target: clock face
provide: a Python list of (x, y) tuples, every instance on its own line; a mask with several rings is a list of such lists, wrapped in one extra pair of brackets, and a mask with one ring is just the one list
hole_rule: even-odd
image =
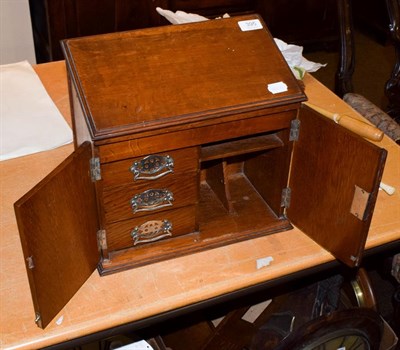
[(365, 308), (353, 308), (333, 312), (329, 314), (319, 317), (301, 326), (286, 337), (274, 350), (375, 350), (379, 349), (383, 328), (383, 322), (378, 313), (373, 310)]
[(339, 330), (326, 335), (319, 338), (305, 346), (303, 350), (367, 350), (371, 349), (370, 343), (365, 335), (357, 330), (353, 329), (346, 329), (342, 330)]

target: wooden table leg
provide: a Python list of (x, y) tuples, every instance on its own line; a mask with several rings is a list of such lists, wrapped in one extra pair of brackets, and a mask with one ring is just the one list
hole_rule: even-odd
[(389, 101), (387, 113), (396, 121), (400, 124), (400, 0), (386, 0), (387, 8), (389, 16), (390, 22), (390, 30), (393, 42), (395, 47), (396, 59), (394, 67), (390, 78), (387, 82), (385, 86), (385, 93)]
[(340, 54), (338, 70), (336, 74), (335, 89), (336, 94), (341, 97), (345, 94), (353, 91), (352, 78), (354, 71), (355, 56), (352, 13), (351, 8), (351, 0), (337, 0), (340, 35)]

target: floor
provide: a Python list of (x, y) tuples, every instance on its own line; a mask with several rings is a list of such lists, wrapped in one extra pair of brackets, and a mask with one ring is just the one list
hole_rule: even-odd
[[(384, 92), (384, 87), (391, 74), (395, 61), (395, 51), (389, 40), (384, 41), (375, 39), (371, 34), (357, 30), (355, 32), (355, 69), (352, 80), (353, 84), (354, 92), (362, 95), (379, 107), (385, 110), (388, 102)], [(327, 66), (312, 74), (314, 76), (326, 86), (334, 91), (334, 86), (335, 76), (338, 64), (339, 54), (337, 51), (315, 51), (313, 52), (305, 52), (304, 56), (311, 61), (328, 64)]]

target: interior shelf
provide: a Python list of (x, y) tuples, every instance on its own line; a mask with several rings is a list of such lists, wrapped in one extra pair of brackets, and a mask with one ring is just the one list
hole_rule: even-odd
[(261, 135), (232, 140), (216, 143), (206, 145), (201, 147), (201, 153), (200, 157), (202, 162), (218, 159), (225, 158), (271, 149), (280, 147), (284, 146), (282, 141), (275, 133), (273, 134)]

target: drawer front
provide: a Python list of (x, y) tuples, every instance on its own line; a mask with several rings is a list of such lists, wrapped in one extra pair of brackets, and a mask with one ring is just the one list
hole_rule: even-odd
[(151, 186), (151, 182), (164, 178), (171, 177), (171, 174), (178, 176), (182, 174), (197, 172), (199, 165), (198, 147), (192, 147), (186, 149), (145, 156), (147, 157), (134, 158), (105, 164), (101, 164), (102, 184), (105, 190), (112, 187), (130, 184), (135, 184), (147, 182)]
[(103, 206), (106, 223), (124, 220), (146, 215), (152, 212), (158, 212), (171, 209), (175, 209), (186, 206), (196, 204), (198, 200), (198, 183), (199, 185), (198, 173), (191, 173), (181, 176), (167, 176), (159, 179), (153, 182), (146, 181), (135, 184), (122, 186), (108, 190), (103, 191)]
[(144, 244), (157, 241), (171, 238), (197, 231), (196, 214), (196, 205), (173, 210), (169, 210), (140, 217), (130, 220), (126, 220), (106, 225), (107, 245), (110, 251), (123, 249), (133, 247), (139, 247)]

